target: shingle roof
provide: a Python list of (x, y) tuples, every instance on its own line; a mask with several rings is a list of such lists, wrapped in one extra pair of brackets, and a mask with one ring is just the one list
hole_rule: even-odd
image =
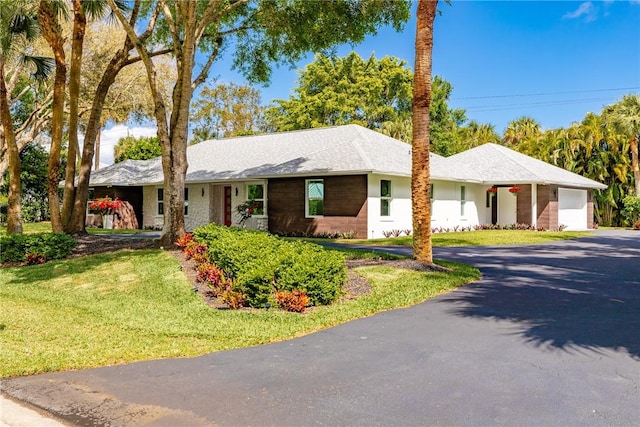
[(474, 181), (490, 184), (524, 184), (528, 183), (543, 184), (553, 184), (581, 188), (596, 188), (603, 189), (607, 186), (577, 174), (525, 155), (500, 145), (488, 143), (449, 157), (444, 160), (450, 169), (464, 169), (470, 173)]
[[(185, 182), (209, 182), (289, 176), (301, 176), (372, 173), (386, 174), (396, 176), (411, 176), (411, 145), (357, 125), (340, 126), (207, 141), (188, 147), (187, 154), (189, 166)], [(584, 188), (607, 188), (601, 184), (495, 144), (487, 144), (447, 158), (432, 153), (430, 160), (431, 179), (438, 180), (476, 182), (495, 184), (518, 184), (523, 183), (556, 184)], [(160, 158), (140, 161), (129, 160), (92, 172), (91, 185), (142, 185), (159, 184), (163, 182), (162, 168)]]

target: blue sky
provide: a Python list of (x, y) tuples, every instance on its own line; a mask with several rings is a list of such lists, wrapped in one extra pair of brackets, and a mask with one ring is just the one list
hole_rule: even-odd
[[(433, 71), (453, 84), (451, 106), (467, 109), (469, 118), (485, 123), (492, 123), (500, 134), (510, 121), (526, 114), (539, 121), (544, 129), (569, 126), (572, 122), (581, 120), (588, 111), (599, 112), (604, 105), (616, 102), (625, 93), (640, 93), (640, 0), (595, 2), (563, 1), (453, 1), (450, 6), (442, 0), (439, 5), (442, 14), (436, 18), (434, 38)], [(375, 53), (376, 57), (395, 56), (404, 59), (412, 68), (414, 59), (415, 18), (411, 19), (401, 34), (387, 27), (358, 46), (341, 46), (337, 55), (343, 56), (354, 50), (365, 58)], [(260, 88), (265, 105), (275, 98), (288, 99), (297, 77), (296, 71), (280, 68), (275, 71), (270, 86)], [(217, 69), (221, 81), (243, 82), (242, 77), (225, 70), (227, 63), (220, 63)], [(301, 68), (313, 60), (312, 54), (297, 64)]]
[[(581, 121), (588, 112), (599, 113), (604, 105), (614, 103), (627, 93), (640, 93), (640, 0), (590, 1), (454, 1), (449, 5), (441, 0), (438, 6), (442, 13), (436, 18), (434, 38), (433, 71), (453, 84), (450, 106), (467, 109), (467, 118), (494, 125), (497, 132), (501, 134), (510, 121), (525, 115), (533, 117), (546, 129), (569, 126), (572, 122)], [(415, 16), (400, 34), (388, 27), (356, 46), (340, 46), (336, 54), (343, 56), (354, 50), (365, 58), (375, 53), (376, 57), (393, 56), (404, 59), (411, 68), (414, 60)], [(264, 105), (275, 99), (287, 99), (296, 85), (297, 71), (283, 67), (275, 69), (268, 87), (259, 87)], [(210, 76), (219, 82), (245, 84), (245, 79), (230, 69), (231, 59), (223, 57), (214, 67)], [(104, 149), (101, 157), (106, 164), (112, 163), (112, 148), (108, 130), (103, 138)], [(129, 131), (133, 135), (154, 133), (149, 128), (142, 127)], [(314, 60), (311, 54), (295, 65), (299, 70)], [(121, 134), (126, 128), (117, 127)]]

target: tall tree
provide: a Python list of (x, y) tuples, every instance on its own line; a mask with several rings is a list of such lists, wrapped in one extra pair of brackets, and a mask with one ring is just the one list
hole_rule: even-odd
[(395, 122), (410, 118), (412, 90), (412, 73), (404, 61), (394, 57), (387, 57), (377, 60), (373, 54), (365, 61), (357, 53), (352, 52), (343, 58), (317, 54), (314, 61), (301, 70), (294, 93), (289, 100), (275, 100), (275, 105), (269, 109), (269, 115), (276, 130), (283, 131), (355, 123), (371, 129), (380, 130), (384, 122)]
[[(9, 88), (15, 86), (15, 81), (7, 85), (7, 77), (6, 70), (11, 61), (18, 61), (30, 58), (36, 68), (34, 76), (41, 79), (45, 77), (49, 68), (48, 63), (41, 58), (29, 57), (24, 54), (26, 47), (25, 43), (37, 37), (38, 33), (37, 21), (33, 4), (24, 1), (0, 2), (0, 120), (2, 127), (3, 145), (8, 153), (9, 181), (7, 232), (10, 234), (22, 232), (21, 206), (21, 173), (20, 152), (16, 138), (16, 133), (10, 108), (11, 93)], [(17, 80), (19, 75), (14, 68), (13, 78)]]
[(431, 235), (430, 172), (430, 112), (433, 36), (434, 22), (437, 11), (437, 0), (419, 0), (417, 8), (417, 25), (416, 29), (413, 106), (412, 174), (411, 188), (412, 196), (413, 230), (414, 237), (413, 244), (414, 259), (427, 263), (433, 263)]
[(510, 122), (504, 132), (503, 139), (504, 144), (516, 149), (519, 144), (529, 142), (538, 138), (541, 134), (540, 124), (534, 119), (530, 117), (524, 116)]
[(116, 163), (129, 159), (134, 160), (143, 160), (152, 159), (161, 156), (162, 151), (158, 137), (140, 137), (138, 138), (131, 136), (120, 138), (114, 148), (114, 159)]
[(249, 86), (231, 83), (227, 84), (220, 84), (214, 87), (204, 86), (196, 100), (194, 101), (190, 119), (195, 124), (194, 133), (194, 139), (201, 141), (207, 139), (239, 136), (257, 133), (264, 130), (263, 118), (264, 114), (264, 108), (261, 104), (260, 92), (256, 89)]
[(460, 146), (465, 143), (461, 139), (460, 128), (467, 119), (465, 109), (460, 109), (450, 108), (448, 104), (453, 88), (452, 84), (439, 76), (435, 76), (432, 81), (431, 87), (430, 104), (430, 151), (444, 156), (448, 156), (460, 151)]
[[(115, 6), (114, 0), (107, 0), (129, 36), (145, 65), (154, 100), (156, 120), (163, 153), (162, 160), (164, 177), (165, 213), (161, 242), (168, 246), (184, 233), (184, 188), (187, 165), (186, 153), (190, 103), (194, 90), (204, 82), (223, 45), (227, 44), (235, 46), (234, 66), (253, 82), (268, 82), (272, 61), (292, 64), (309, 51), (319, 51), (341, 43), (362, 41), (366, 34), (375, 33), (378, 26), (391, 24), (398, 30), (409, 18), (410, 0), (399, 0), (384, 2), (373, 0), (335, 0), (318, 7), (318, 3), (301, 0), (254, 0), (220, 1), (156, 0), (152, 14), (161, 12), (162, 16), (157, 22), (156, 40), (171, 48), (177, 67), (177, 75), (170, 106), (159, 95), (160, 77), (154, 64), (149, 57), (149, 48), (136, 33), (135, 28)], [(196, 54), (199, 50), (203, 56), (203, 66), (196, 66)], [(152, 18), (149, 23), (156, 24)]]
[(640, 171), (638, 147), (640, 139), (640, 95), (625, 95), (621, 101), (604, 109), (603, 115), (604, 115), (606, 124), (617, 130), (628, 138), (631, 157), (631, 165), (633, 173), (635, 185), (635, 196), (640, 198)]

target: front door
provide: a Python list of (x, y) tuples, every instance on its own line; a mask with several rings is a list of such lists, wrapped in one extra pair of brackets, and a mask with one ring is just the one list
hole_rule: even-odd
[(224, 226), (232, 226), (232, 186), (224, 186)]

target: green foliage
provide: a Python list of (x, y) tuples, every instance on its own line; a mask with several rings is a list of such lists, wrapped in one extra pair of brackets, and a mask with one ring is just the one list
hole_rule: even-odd
[(263, 116), (264, 108), (261, 104), (260, 92), (252, 87), (231, 83), (226, 85), (220, 84), (212, 88), (207, 86), (203, 87), (193, 104), (190, 117), (194, 126), (192, 142), (216, 138), (250, 135), (264, 130)]
[(211, 262), (225, 272), (226, 276), (230, 278), (246, 297), (248, 304), (254, 307), (264, 306), (270, 299), (275, 291), (285, 291), (302, 290), (308, 295), (313, 305), (329, 304), (337, 299), (347, 278), (344, 254), (333, 251), (327, 251), (319, 246), (302, 242), (288, 242), (263, 232), (249, 231), (242, 229), (225, 227), (209, 224), (194, 231), (195, 240), (208, 245), (208, 252)]
[(0, 262), (24, 262), (42, 257), (43, 260), (63, 259), (69, 256), (76, 243), (72, 237), (66, 234), (60, 233), (40, 233), (36, 234), (18, 234), (4, 235), (0, 236)]
[(140, 137), (138, 138), (131, 136), (120, 138), (114, 149), (114, 159), (116, 163), (129, 159), (134, 160), (148, 160), (162, 155), (162, 150), (158, 137)]
[(315, 56), (315, 61), (305, 67), (298, 80), (298, 85), (294, 90), (296, 94), (288, 100), (277, 100), (267, 113), (270, 123), (275, 130), (282, 131), (355, 123), (372, 129), (381, 129), (383, 123), (402, 120), (410, 116), (412, 99), (412, 73), (405, 62), (393, 57), (384, 57), (378, 61), (373, 54), (367, 60), (363, 60), (357, 53), (352, 52), (344, 58), (319, 54)]
[(623, 203), (624, 207), (621, 212), (622, 215), (625, 219), (629, 225), (635, 225), (636, 221), (640, 219), (640, 197), (629, 195), (623, 199)]
[[(21, 166), (21, 192), (22, 218), (24, 222), (35, 222), (48, 220), (49, 216), (47, 184), (48, 154), (44, 148), (35, 143), (29, 143), (20, 154)], [(7, 173), (5, 177), (4, 183), (0, 188), (0, 198), (8, 195), (8, 188), (9, 182)], [(2, 214), (2, 204), (0, 201), (0, 217)], [(64, 179), (61, 174), (60, 179)]]

